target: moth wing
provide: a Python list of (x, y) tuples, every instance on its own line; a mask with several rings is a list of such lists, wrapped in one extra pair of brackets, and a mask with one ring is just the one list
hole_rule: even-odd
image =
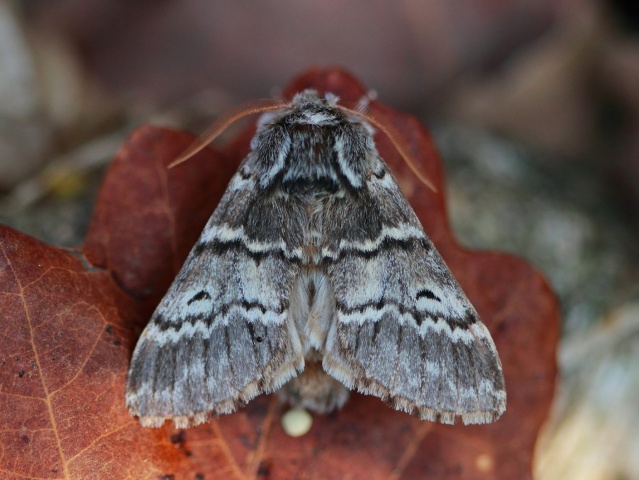
[(291, 243), (300, 240), (295, 225), (287, 223), (288, 219), (268, 211), (281, 209), (280, 200), (257, 188), (253, 177), (241, 169), (232, 180), (228, 189), (174, 282), (156, 310), (140, 338), (133, 354), (127, 382), (126, 402), (131, 413), (139, 417), (142, 426), (159, 426), (172, 417), (177, 428), (203, 423), (212, 414), (228, 413), (259, 394), (274, 391), (304, 367), (304, 361), (299, 336), (292, 321), (288, 318), (290, 287), (299, 271), (298, 263), (286, 259), (292, 249)]
[(350, 388), (380, 397), (396, 408), (429, 420), (452, 424), (459, 415), (465, 423), (488, 423), (499, 417), (505, 409), (506, 397), (501, 366), (492, 337), (421, 226), (415, 214), (384, 165), (348, 202), (337, 201), (331, 207), (325, 238), (335, 240), (324, 247), (324, 268), (334, 290), (336, 305), (335, 320), (329, 329), (322, 368)]

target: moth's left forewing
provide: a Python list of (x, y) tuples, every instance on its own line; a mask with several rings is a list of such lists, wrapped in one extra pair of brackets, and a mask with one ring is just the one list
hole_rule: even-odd
[(353, 172), (359, 170), (352, 163), (365, 166), (359, 182), (351, 182), (347, 197), (334, 199), (327, 211), (324, 235), (323, 266), (334, 290), (336, 305), (335, 321), (328, 334), (323, 365), (325, 370), (350, 388), (381, 397), (396, 408), (416, 415), (423, 419), (454, 423), (456, 417), (461, 417), (464, 423), (488, 423), (499, 417), (505, 409), (505, 392), (501, 365), (493, 342), (488, 331), (425, 232), (396, 182), (373, 147), (359, 147), (349, 138), (339, 153), (341, 165)]
[(304, 361), (299, 336), (289, 316), (290, 289), (300, 269), (296, 254), (301, 242), (300, 226), (293, 221), (299, 217), (279, 215), (282, 210), (296, 208), (279, 195), (272, 185), (288, 148), (288, 133), (279, 128), (270, 128), (262, 133), (254, 150), (241, 165), (178, 275), (157, 308), (136, 346), (128, 375), (126, 401), (130, 412), (139, 417), (143, 426), (161, 426), (166, 419), (172, 419), (179, 428), (204, 422), (211, 414), (229, 413), (259, 394), (272, 392), (303, 369)]

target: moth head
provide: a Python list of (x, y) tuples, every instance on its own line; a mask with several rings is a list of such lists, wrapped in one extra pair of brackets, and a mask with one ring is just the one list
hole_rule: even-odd
[(324, 127), (333, 126), (348, 120), (347, 116), (338, 104), (340, 98), (329, 92), (322, 97), (315, 89), (307, 89), (294, 95), (288, 108), (280, 112), (275, 112), (271, 115), (267, 114), (262, 116), (260, 120), (261, 125), (279, 120), (284, 120), (287, 124), (294, 125), (314, 125), (320, 127)]
[(291, 107), (298, 107), (307, 104), (311, 104), (328, 105), (335, 108), (340, 98), (332, 93), (328, 92), (323, 97), (314, 89), (306, 89), (297, 93), (296, 93), (290, 103)]
[(412, 171), (423, 184), (436, 192), (434, 184), (420, 171), (418, 159), (410, 153), (408, 139), (392, 123), (388, 118), (370, 109), (371, 95), (365, 96), (357, 102), (340, 102), (339, 97), (327, 91), (322, 98), (315, 89), (307, 89), (296, 94), (290, 102), (278, 99), (264, 99), (251, 101), (233, 108), (220, 117), (207, 129), (177, 158), (169, 165), (169, 169), (184, 162), (199, 152), (215, 139), (228, 127), (236, 121), (247, 116), (258, 113), (273, 112), (273, 115), (264, 115), (260, 120), (260, 126), (289, 114), (295, 123), (304, 123), (322, 126), (328, 126), (352, 117), (360, 119), (383, 132), (391, 141), (394, 147)]

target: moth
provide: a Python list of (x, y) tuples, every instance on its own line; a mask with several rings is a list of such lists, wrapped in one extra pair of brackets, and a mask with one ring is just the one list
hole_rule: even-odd
[(494, 422), (505, 410), (506, 396), (501, 365), (492, 337), (425, 232), (378, 151), (373, 138), (374, 126), (389, 131), (380, 119), (340, 103), (336, 96), (307, 90), (297, 94), (290, 103), (269, 101), (228, 113), (175, 164), (199, 150), (231, 122), (244, 115), (263, 111), (248, 156), (244, 159), (183, 266), (140, 337), (132, 357), (126, 388), (126, 403), (131, 414), (139, 417), (142, 426), (158, 427), (171, 418), (178, 429), (199, 424), (213, 415), (230, 413), (258, 395), (277, 391), (281, 398), (293, 406), (323, 413), (342, 407), (352, 390), (379, 397), (392, 407), (426, 420), (453, 424), (458, 416), (466, 424)]

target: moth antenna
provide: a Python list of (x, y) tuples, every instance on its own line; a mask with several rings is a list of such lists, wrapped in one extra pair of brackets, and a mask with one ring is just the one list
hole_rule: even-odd
[(261, 99), (248, 102), (235, 107), (226, 112), (221, 116), (209, 127), (185, 150), (181, 153), (179, 157), (170, 164), (167, 168), (172, 168), (184, 162), (196, 154), (208, 145), (224, 131), (228, 127), (236, 121), (246, 116), (263, 112), (279, 110), (288, 107), (288, 103), (278, 99)]
[(364, 116), (368, 113), (371, 102), (377, 99), (377, 92), (374, 90), (369, 90), (366, 94), (361, 97), (352, 109), (356, 111), (360, 116)]
[(414, 156), (409, 154), (406, 145), (407, 141), (403, 135), (389, 122), (372, 111), (368, 109), (368, 102), (365, 103), (360, 101), (353, 106), (347, 106), (341, 105), (338, 107), (347, 112), (355, 115), (367, 121), (382, 131), (391, 141), (393, 145), (410, 169), (423, 184), (430, 188), (434, 192), (438, 192), (433, 183), (423, 174), (417, 166), (417, 162)]

